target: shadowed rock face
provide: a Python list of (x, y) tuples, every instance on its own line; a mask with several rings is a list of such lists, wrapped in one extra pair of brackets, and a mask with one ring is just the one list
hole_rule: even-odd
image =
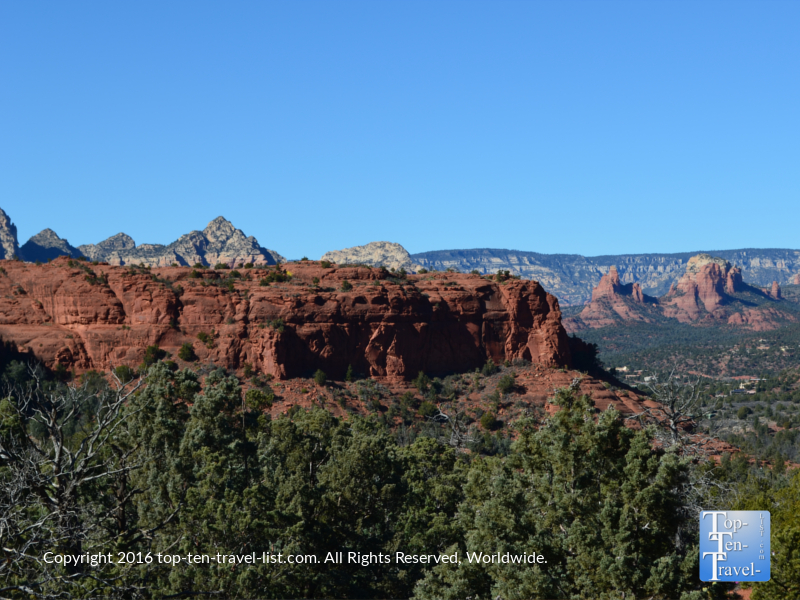
[(76, 258), (80, 256), (80, 251), (69, 244), (68, 240), (60, 238), (52, 229), (45, 229), (28, 240), (20, 249), (20, 255), (23, 260), (30, 262), (40, 261), (43, 262), (62, 256), (70, 256)]
[[(533, 281), (511, 281), (500, 284), (472, 275), (440, 274), (390, 281), (385, 270), (348, 267), (323, 269), (316, 263), (291, 263), (286, 266), (292, 281), (261, 286), (259, 281), (276, 268), (251, 268), (230, 279), (230, 271), (203, 271), (203, 277), (192, 277), (192, 268), (141, 269), (89, 264), (60, 258), (41, 266), (5, 260), (0, 278), (0, 337), (37, 356), (50, 366), (60, 363), (77, 370), (106, 369), (123, 364), (138, 366), (148, 345), (156, 344), (177, 356), (181, 344), (191, 343), (200, 361), (239, 370), (247, 362), (258, 371), (286, 379), (320, 370), (340, 380), (349, 366), (366, 375), (396, 381), (413, 377), (421, 370), (431, 374), (470, 370), (482, 365), (489, 356), (496, 361), (524, 358), (536, 364), (557, 366), (570, 364), (568, 342), (557, 300)], [(197, 339), (200, 332), (208, 334), (209, 343)], [(346, 279), (353, 289), (341, 291)]]
[(324, 254), (321, 260), (325, 260), (339, 264), (364, 264), (374, 266), (383, 266), (389, 269), (404, 269), (410, 272), (414, 272), (420, 269), (420, 265), (413, 263), (409, 254), (401, 244), (386, 242), (372, 242), (362, 246), (358, 246), (337, 251), (331, 251)]
[(221, 263), (231, 266), (249, 263), (264, 265), (285, 261), (284, 257), (273, 251), (261, 247), (253, 236), (247, 236), (222, 217), (217, 217), (202, 231), (194, 231), (184, 235), (170, 245), (152, 244), (142, 244), (137, 247), (132, 238), (123, 233), (118, 234), (98, 244), (82, 245), (78, 249), (83, 255), (94, 261), (107, 262), (113, 265), (122, 265), (169, 266), (173, 264), (185, 266), (198, 263), (209, 266)]
[(19, 250), (17, 234), (17, 229), (8, 216), (1, 208), (0, 210), (0, 259), (11, 259), (16, 256), (19, 256)]

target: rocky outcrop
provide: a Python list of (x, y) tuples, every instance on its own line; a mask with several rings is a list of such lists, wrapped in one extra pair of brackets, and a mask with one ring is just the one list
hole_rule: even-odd
[(52, 229), (45, 229), (28, 240), (20, 249), (20, 257), (24, 260), (30, 262), (46, 262), (60, 256), (68, 256), (76, 258), (80, 256), (80, 251), (69, 244), (68, 240), (60, 238)]
[(0, 259), (10, 259), (19, 256), (19, 250), (17, 234), (17, 229), (8, 216), (1, 208), (0, 211)]
[(330, 251), (324, 254), (321, 259), (341, 265), (348, 264), (361, 264), (398, 270), (403, 269), (409, 272), (415, 272), (422, 267), (414, 263), (409, 254), (401, 244), (387, 242), (371, 242), (367, 244), (336, 251)]
[(746, 308), (729, 316), (727, 320), (727, 324), (739, 327), (745, 327), (754, 331), (767, 331), (776, 329), (788, 323), (793, 323), (797, 322), (797, 317), (793, 314), (773, 308), (765, 307), (760, 308)]
[(650, 323), (674, 318), (680, 322), (707, 325), (733, 325), (759, 331), (774, 329), (788, 323), (797, 322), (794, 314), (781, 309), (773, 304), (782, 300), (780, 289), (776, 281), (770, 290), (760, 290), (744, 283), (740, 269), (723, 259), (706, 254), (701, 254), (689, 259), (683, 276), (660, 300), (644, 295), (636, 283), (622, 284), (617, 269), (612, 266), (592, 293), (592, 299), (579, 314), (565, 319), (565, 328), (571, 333), (590, 328), (594, 329), (638, 322)]
[(83, 255), (94, 261), (108, 262), (113, 265), (140, 265), (160, 267), (175, 265), (182, 266), (190, 266), (198, 263), (207, 266), (212, 266), (221, 263), (231, 266), (247, 264), (271, 265), (277, 262), (285, 262), (285, 258), (273, 251), (261, 247), (253, 236), (247, 236), (222, 217), (217, 217), (202, 231), (194, 231), (181, 237), (170, 245), (146, 244), (136, 246), (132, 238), (123, 233), (118, 234), (98, 244), (82, 245), (77, 248)]
[(800, 285), (800, 274), (796, 274), (792, 280), (794, 285)]
[(657, 308), (658, 300), (643, 293), (638, 282), (622, 284), (616, 266), (611, 266), (608, 272), (601, 279), (598, 285), (592, 292), (592, 300), (584, 308), (579, 315), (565, 319), (565, 328), (570, 332), (611, 326), (624, 322), (637, 321), (651, 323), (657, 318), (658, 312)]
[(119, 233), (97, 244), (82, 245), (78, 247), (82, 255), (93, 261), (100, 261), (109, 262), (114, 261), (114, 264), (121, 264), (125, 253), (135, 249), (136, 245), (133, 239), (125, 233)]
[(420, 369), (431, 374), (470, 370), (481, 366), (488, 357), (496, 361), (524, 358), (536, 364), (555, 366), (570, 364), (568, 341), (557, 300), (534, 281), (491, 282), (478, 276), (440, 273), (399, 279), (382, 269), (348, 267), (324, 268), (313, 262), (290, 263), (277, 275), (275, 267), (259, 267), (238, 272), (184, 268), (126, 268), (60, 258), (42, 265), (5, 260), (0, 277), (0, 336), (52, 366), (59, 363), (78, 370), (105, 369), (122, 364), (138, 366), (147, 346), (155, 344), (170, 352), (175, 361), (182, 343), (191, 344), (200, 361), (239, 370), (247, 363), (257, 371), (284, 379), (322, 370), (340, 380), (349, 366), (368, 376), (398, 381), (416, 376)]
[(604, 298), (615, 298), (621, 296), (628, 296), (633, 302), (644, 303), (644, 295), (638, 282), (622, 285), (616, 266), (611, 266), (607, 274), (602, 277), (597, 287), (592, 290), (592, 302)]
[(681, 322), (697, 321), (705, 313), (714, 314), (725, 301), (726, 296), (742, 290), (741, 271), (723, 259), (706, 254), (699, 254), (688, 261), (684, 276), (678, 281), (674, 291), (661, 301), (665, 307), (664, 314), (669, 317), (676, 318)]

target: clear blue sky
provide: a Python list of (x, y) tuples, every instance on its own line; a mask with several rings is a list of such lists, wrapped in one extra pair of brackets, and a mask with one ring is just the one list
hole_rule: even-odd
[(337, 2), (0, 2), (0, 205), (18, 225), (20, 242), (48, 226), (77, 246), (124, 231), (140, 243), (167, 243), (221, 214), (266, 246), (292, 258), (384, 239), (401, 243), (410, 251), (483, 247), (587, 254), (800, 246), (800, 2), (532, 2)]

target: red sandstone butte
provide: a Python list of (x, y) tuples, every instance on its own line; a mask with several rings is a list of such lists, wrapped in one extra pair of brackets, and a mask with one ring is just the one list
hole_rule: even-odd
[(578, 316), (565, 319), (565, 327), (570, 333), (588, 328), (597, 328), (611, 326), (623, 321), (633, 321), (652, 322), (654, 315), (652, 306), (657, 305), (657, 300), (644, 295), (638, 282), (622, 284), (617, 270), (615, 266), (611, 266), (608, 273), (604, 274), (596, 287), (592, 290), (592, 299), (585, 307)]
[(664, 316), (676, 318), (681, 322), (689, 322), (696, 321), (702, 317), (704, 312), (713, 315), (721, 306), (727, 294), (733, 294), (744, 289), (741, 270), (723, 259), (712, 257), (707, 254), (699, 254), (688, 261), (686, 271), (677, 284), (662, 301), (665, 305)]
[[(676, 284), (672, 284), (667, 295), (659, 299), (645, 296), (637, 283), (621, 284), (617, 270), (613, 266), (602, 278), (592, 294), (592, 299), (578, 315), (564, 320), (565, 329), (570, 333), (589, 328), (608, 327), (637, 321), (651, 323), (661, 316), (676, 319), (681, 322), (702, 325), (729, 325), (745, 327), (757, 331), (776, 329), (789, 322), (796, 322), (797, 318), (791, 313), (769, 306), (750, 308), (737, 299), (735, 294), (748, 290), (757, 291), (743, 282), (740, 269), (721, 259), (702, 254), (691, 258), (687, 264), (686, 272)], [(781, 301), (781, 292), (778, 284), (774, 281), (772, 288), (763, 292), (765, 296), (775, 301)]]
[[(248, 362), (255, 370), (283, 379), (311, 373), (320, 368), (333, 378), (341, 379), (349, 365), (364, 375), (396, 381), (415, 376), (421, 370), (430, 373), (470, 370), (482, 365), (488, 358), (498, 361), (522, 358), (542, 365), (565, 366), (571, 364), (566, 334), (557, 300), (534, 281), (511, 280), (500, 284), (475, 275), (440, 273), (407, 276), (407, 280), (394, 279), (390, 272), (376, 268), (336, 267), (324, 269), (312, 261), (284, 265), (292, 277), (289, 282), (261, 285), (258, 281), (276, 269), (257, 268), (242, 270), (240, 278), (230, 278), (231, 271), (198, 270), (182, 267), (142, 269), (59, 259), (42, 266), (14, 261), (0, 261), (0, 337), (37, 356), (51, 367), (58, 363), (80, 371), (141, 363), (146, 346), (155, 344), (171, 353), (174, 361), (182, 344), (191, 343), (200, 361), (239, 370)], [(210, 336), (207, 344), (197, 339), (201, 332)], [(353, 286), (350, 291), (341, 291), (345, 279)]]

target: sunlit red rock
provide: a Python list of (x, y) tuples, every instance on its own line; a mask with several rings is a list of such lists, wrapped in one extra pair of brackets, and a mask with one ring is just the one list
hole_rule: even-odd
[[(511, 280), (499, 283), (479, 276), (443, 273), (408, 276), (408, 280), (396, 279), (386, 270), (362, 268), (323, 268), (317, 263), (291, 263), (285, 267), (293, 275), (290, 282), (259, 285), (259, 280), (275, 269), (242, 269), (240, 278), (229, 278), (230, 271), (194, 271), (189, 268), (134, 269), (60, 259), (40, 266), (4, 260), (0, 281), (0, 337), (34, 353), (50, 366), (58, 363), (81, 370), (106, 369), (123, 364), (138, 366), (148, 345), (156, 344), (176, 356), (181, 344), (191, 343), (200, 361), (239, 370), (247, 363), (257, 370), (283, 379), (321, 370), (340, 379), (349, 366), (366, 375), (393, 380), (414, 377), (421, 370), (431, 373), (469, 370), (481, 366), (489, 357), (497, 361), (521, 358), (543, 365), (569, 365), (568, 342), (557, 300), (534, 281)], [(201, 331), (211, 337), (208, 344), (197, 339)], [(341, 291), (345, 280), (353, 286), (350, 291)]]

